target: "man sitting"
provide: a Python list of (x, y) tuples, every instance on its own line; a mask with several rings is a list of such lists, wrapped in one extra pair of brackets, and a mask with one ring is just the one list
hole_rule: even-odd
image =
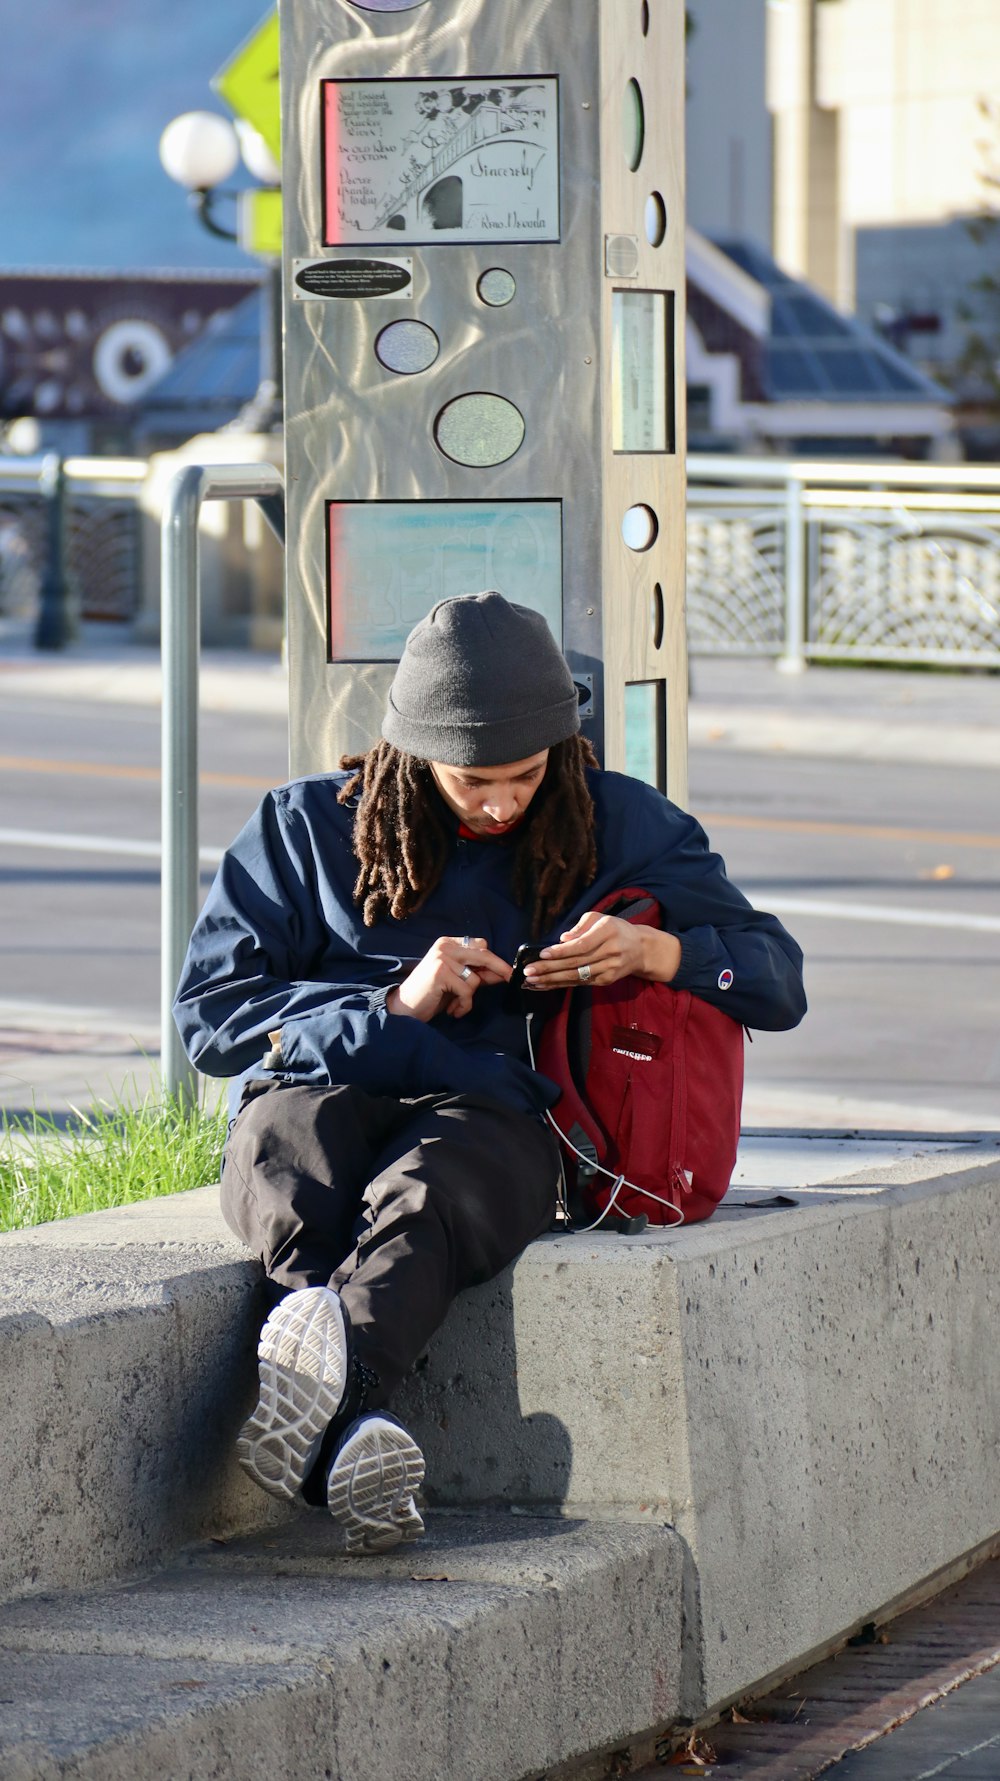
[[(174, 1009), (191, 1061), (208, 1074), (240, 1077), (221, 1179), (226, 1220), (261, 1259), (277, 1300), (260, 1334), (260, 1400), (237, 1441), (240, 1464), (265, 1491), (327, 1505), (354, 1550), (381, 1551), (424, 1531), (414, 1498), (425, 1468), (417, 1442), (383, 1407), (463, 1288), (491, 1279), (552, 1224), (559, 1167), (557, 1144), (543, 1117), (557, 1090), (529, 1065), (524, 1020), (504, 992), (518, 944), (536, 938), (544, 951), (526, 979), (537, 990), (637, 975), (694, 992), (747, 1026), (792, 1028), (805, 1012), (800, 950), (775, 917), (755, 911), (731, 883), (696, 821), (642, 782), (601, 770), (580, 729), (576, 686), (542, 616), (491, 592), (442, 601), (411, 632), (391, 688), (380, 741), (337, 771), (297, 780), (270, 793), (228, 851), (194, 930)], [(593, 903), (624, 885), (641, 885), (660, 902), (660, 931), (594, 912)]]

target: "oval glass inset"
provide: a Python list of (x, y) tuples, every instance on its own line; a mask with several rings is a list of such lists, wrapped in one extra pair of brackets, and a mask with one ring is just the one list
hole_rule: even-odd
[(663, 243), (667, 229), (667, 216), (666, 209), (662, 196), (654, 190), (647, 198), (645, 208), (645, 230), (650, 246), (657, 247)]
[(504, 398), (485, 392), (476, 392), (455, 398), (440, 411), (434, 424), (434, 436), (439, 449), (454, 462), (471, 467), (489, 467), (505, 462), (517, 452), (525, 436), (525, 420), (514, 404)]
[(410, 318), (391, 323), (381, 330), (375, 341), (375, 353), (381, 364), (395, 373), (410, 375), (424, 371), (434, 363), (439, 354), (440, 344), (437, 334), (426, 324)]
[(622, 142), (627, 165), (631, 171), (637, 170), (641, 160), (644, 143), (644, 108), (641, 90), (637, 81), (633, 78), (627, 83), (623, 97), (622, 116)]
[(649, 7), (648, 0), (642, 0), (640, 11), (640, 24), (641, 32), (644, 37), (648, 35), (650, 19)]
[(653, 510), (647, 504), (636, 504), (627, 511), (623, 519), (621, 527), (622, 537), (628, 548), (636, 552), (647, 551), (655, 542), (658, 532), (658, 520)]
[(502, 268), (490, 268), (482, 274), (477, 283), (477, 292), (481, 300), (486, 304), (493, 307), (505, 306), (512, 300), (516, 292), (516, 281), (510, 272)]
[(404, 11), (414, 9), (418, 6), (424, 4), (426, 0), (350, 0), (360, 10), (383, 13)]
[(658, 650), (662, 645), (664, 630), (664, 602), (661, 584), (655, 583), (653, 589), (651, 603), (652, 637), (654, 648)]

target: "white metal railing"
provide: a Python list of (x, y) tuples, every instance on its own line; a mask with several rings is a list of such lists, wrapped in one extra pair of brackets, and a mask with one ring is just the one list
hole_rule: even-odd
[(789, 670), (829, 659), (1000, 667), (1000, 466), (877, 463), (692, 455), (688, 460), (687, 552), (688, 638), (691, 654), (772, 654)]
[[(97, 495), (135, 493), (138, 486), (145, 482), (149, 468), (148, 461), (144, 459), (77, 456), (65, 457), (62, 461), (63, 472), (68, 483), (78, 486), (83, 491)], [(0, 456), (0, 493), (32, 491), (41, 492), (50, 469), (53, 454), (45, 453), (29, 457)]]
[[(828, 659), (993, 667), (1000, 665), (1000, 466), (916, 464), (693, 454), (688, 459), (688, 641), (691, 654), (769, 654), (789, 669)], [(136, 571), (133, 510), (149, 471), (145, 460), (76, 457), (60, 462), (67, 503), (66, 548), (74, 599), (93, 586), (124, 617)], [(36, 607), (51, 551), (41, 501), (55, 486), (52, 455), (0, 459), (0, 611)], [(110, 529), (93, 530), (104, 497)]]

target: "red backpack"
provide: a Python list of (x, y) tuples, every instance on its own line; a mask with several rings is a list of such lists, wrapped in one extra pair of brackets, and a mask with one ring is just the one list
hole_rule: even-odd
[[(688, 1224), (708, 1218), (728, 1189), (735, 1164), (740, 1127), (744, 1060), (743, 1027), (720, 1010), (683, 990), (629, 976), (610, 986), (572, 987), (542, 1030), (536, 1068), (563, 1091), (550, 1116), (571, 1162), (583, 1162), (576, 1185), (586, 1216), (598, 1222), (645, 1217), (653, 1224)], [(598, 911), (659, 928), (659, 904), (648, 892), (630, 887), (595, 904)]]

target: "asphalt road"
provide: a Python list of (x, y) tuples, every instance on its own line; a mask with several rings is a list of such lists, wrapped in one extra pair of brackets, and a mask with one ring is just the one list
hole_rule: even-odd
[[(1000, 1127), (1000, 796), (993, 771), (822, 760), (702, 749), (691, 757), (691, 800), (736, 881), (759, 906), (776, 907), (805, 948), (811, 1013), (795, 1035), (756, 1035), (748, 1059), (748, 1103), (760, 1122), (905, 1127), (908, 1113), (923, 1127)], [(156, 1030), (158, 1019), (158, 714), (154, 709), (21, 696), (0, 713), (0, 959), (0, 1017), (6, 1024), (62, 1008), (101, 1021)], [(231, 838), (265, 789), (285, 775), (284, 729), (276, 718), (210, 713), (202, 719), (202, 846), (219, 850)]]

